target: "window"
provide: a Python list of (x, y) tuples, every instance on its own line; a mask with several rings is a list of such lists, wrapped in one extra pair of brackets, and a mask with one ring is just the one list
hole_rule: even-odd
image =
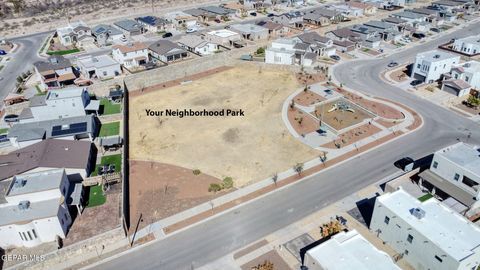
[(408, 255), (409, 253), (408, 249), (407, 251), (406, 249), (404, 252), (404, 255)]
[(39, 238), (38, 237), (34, 229), (32, 229), (32, 232), (35, 238)]
[(23, 242), (24, 240), (24, 239), (21, 233), (19, 231), (18, 233), (20, 236), (22, 240)]
[(438, 163), (439, 162), (435, 161), (433, 163), (433, 168), (437, 169), (436, 168), (438, 167)]
[(388, 225), (390, 220), (391, 219), (387, 216), (386, 215), (384, 220), (385, 224), (387, 224)]
[(23, 237), (25, 241), (28, 241), (27, 237), (25, 233), (26, 232), (22, 232)]
[(439, 257), (440, 256), (435, 255), (435, 259), (436, 259), (440, 262), (444, 261)]
[(64, 221), (65, 220), (61, 219), (61, 224), (64, 225)]
[(421, 66), (420, 64), (419, 64), (417, 64), (417, 68), (419, 68), (420, 70)]
[(27, 233), (29, 237), (30, 240), (34, 240), (33, 239), (31, 235), (29, 230)]
[(409, 234), (407, 238), (407, 241), (410, 243), (412, 243), (413, 239), (413, 236)]
[(459, 180), (460, 176), (459, 174), (455, 173), (454, 180), (457, 181)]
[(465, 78), (466, 83), (467, 82), (469, 82), (469, 77), (467, 75)]
[(107, 76), (107, 72), (105, 71), (103, 71), (103, 76)]

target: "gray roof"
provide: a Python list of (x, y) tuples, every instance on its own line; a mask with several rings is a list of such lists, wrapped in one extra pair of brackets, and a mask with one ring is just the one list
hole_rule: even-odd
[(298, 43), (296, 43), (293, 48), (297, 50), (306, 51), (310, 46), (309, 44), (300, 42)]
[[(88, 115), (84, 116), (64, 118), (29, 123), (17, 124), (10, 128), (8, 132), (8, 138), (16, 138), (20, 142), (33, 140), (40, 139), (57, 138), (81, 134), (91, 133), (93, 137), (95, 131), (94, 128), (94, 123), (95, 119), (93, 115)], [(67, 134), (54, 134), (53, 129), (57, 126), (65, 127), (68, 129), (72, 124), (76, 124), (78, 123), (86, 123), (86, 130), (79, 130), (77, 131), (73, 130)]]
[(52, 70), (57, 70), (66, 68), (72, 66), (71, 62), (67, 59), (62, 56), (51, 56), (49, 57), (48, 57), (47, 61), (39, 61), (34, 63), (34, 65), (37, 69), (40, 72)]
[(22, 223), (23, 224), (35, 220), (51, 217), (57, 216), (59, 209), (60, 205), (60, 201), (59, 197), (54, 199), (35, 202), (31, 202), (28, 208), (29, 209), (21, 210), (18, 205), (13, 205), (2, 207), (0, 207), (0, 215), (2, 218), (0, 221), (0, 226), (18, 223)]
[(320, 43), (326, 43), (331, 40), (330, 39), (326, 37), (320, 35), (316, 32), (308, 32), (297, 36), (301, 41), (305, 43), (312, 44), (319, 42)]
[(100, 140), (100, 145), (103, 146), (109, 146), (118, 145), (122, 143), (122, 138), (119, 136), (111, 136), (107, 137), (101, 137)]
[(304, 57), (305, 59), (316, 60), (317, 55), (316, 54), (311, 52), (306, 52), (308, 53), (305, 53)]
[(403, 12), (399, 12), (391, 15), (393, 16), (405, 18), (414, 19), (418, 19), (426, 17), (426, 15), (412, 12), (408, 11), (401, 11)]
[(236, 31), (247, 34), (250, 33), (255, 33), (268, 32), (268, 29), (254, 24), (246, 23), (248, 24), (235, 24), (231, 25), (231, 30)]
[(215, 14), (220, 15), (226, 15), (230, 14), (235, 13), (235, 11), (230, 9), (225, 8), (217, 6), (208, 6), (204, 7), (200, 7), (199, 9)]
[(30, 98), (29, 106), (32, 107), (45, 106), (46, 104), (46, 95), (37, 95)]
[(92, 34), (95, 35), (105, 34), (114, 35), (121, 35), (122, 33), (119, 29), (115, 28), (110, 25), (102, 24), (100, 24), (92, 28)]
[(216, 17), (217, 14), (200, 9), (196, 8), (192, 9), (184, 10), (183, 12), (187, 14), (191, 15), (195, 17), (202, 16), (212, 17)]
[(394, 27), (394, 25), (386, 22), (379, 21), (373, 20), (374, 21), (369, 21), (363, 24), (370, 27), (372, 27), (382, 29), (389, 29)]
[(60, 140), (50, 139), (42, 141), (4, 155), (0, 155), (0, 165), (2, 168), (0, 171), (0, 180), (6, 179), (18, 174), (24, 173), (40, 167), (57, 168), (71, 168), (86, 169), (88, 165), (92, 146), (91, 142), (83, 141)]
[(210, 42), (205, 41), (203, 38), (198, 35), (185, 35), (181, 37), (177, 42), (178, 43), (185, 46), (190, 48), (194, 48), (205, 45), (206, 44)]
[(20, 195), (37, 192), (45, 191), (59, 188), (65, 174), (64, 168), (60, 169), (56, 169), (40, 172), (16, 175), (13, 179), (9, 188), (6, 194), (7, 197)]
[(176, 54), (181, 53), (186, 53), (186, 51), (178, 45), (168, 40), (160, 40), (155, 42), (148, 47), (149, 49), (150, 50), (160, 55), (167, 55), (172, 53)]
[(386, 17), (388, 18), (384, 18), (383, 21), (395, 24), (399, 24), (406, 23), (407, 21), (400, 18), (392, 17)]
[(329, 18), (341, 15), (341, 12), (324, 8), (319, 8), (314, 10), (311, 12), (322, 16), (325, 17)]
[(114, 25), (126, 31), (130, 32), (134, 32), (141, 31), (142, 27), (140, 24), (133, 20), (125, 19), (127, 20), (123, 20), (115, 22)]

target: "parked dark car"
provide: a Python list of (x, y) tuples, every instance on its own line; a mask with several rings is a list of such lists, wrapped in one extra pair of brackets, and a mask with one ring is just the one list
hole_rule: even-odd
[(170, 32), (168, 32), (162, 35), (163, 38), (168, 38), (173, 36), (174, 35)]
[(7, 54), (6, 51), (2, 50), (0, 50), (0, 55), (6, 55)]
[(415, 86), (422, 84), (424, 82), (421, 80), (413, 80), (410, 84), (410, 85)]
[(250, 15), (253, 16), (257, 16), (257, 13), (255, 12), (251, 12)]
[(391, 68), (394, 67), (398, 66), (398, 63), (394, 61), (390, 62), (387, 66)]
[(272, 17), (276, 16), (272, 13), (271, 13), (266, 16), (268, 17)]
[(400, 169), (406, 172), (413, 170), (414, 165), (415, 161), (411, 158), (409, 157), (405, 157), (401, 159), (394, 162), (394, 166), (395, 166)]
[(330, 58), (334, 60), (339, 61), (341, 58), (337, 55), (331, 55)]
[(221, 23), (221, 21), (222, 20), (218, 19), (213, 20), (217, 23)]
[(412, 37), (419, 39), (422, 39), (426, 37), (425, 34), (421, 33), (415, 33), (411, 35), (413, 36)]
[(4, 118), (4, 121), (8, 123), (14, 122), (18, 122), (19, 120), (19, 116), (15, 114), (8, 114), (10, 115), (6, 115)]
[(430, 28), (430, 31), (437, 33), (440, 33), (441, 32), (439, 28)]

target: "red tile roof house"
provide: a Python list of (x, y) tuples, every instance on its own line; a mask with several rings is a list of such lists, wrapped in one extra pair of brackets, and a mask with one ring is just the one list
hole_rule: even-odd
[(73, 179), (85, 179), (95, 167), (96, 149), (90, 141), (72, 141), (64, 140), (48, 139), (26, 147), (9, 153), (5, 155), (0, 155), (0, 182), (9, 179), (18, 174), (43, 171), (60, 168), (65, 168), (66, 174)]

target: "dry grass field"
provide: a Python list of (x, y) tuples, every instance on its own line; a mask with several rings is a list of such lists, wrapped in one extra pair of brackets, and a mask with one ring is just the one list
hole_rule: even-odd
[[(236, 186), (240, 186), (269, 177), (274, 173), (290, 169), (295, 163), (310, 160), (316, 156), (316, 151), (309, 148), (291, 136), (285, 127), (281, 117), (282, 104), (291, 93), (300, 87), (292, 72), (273, 68), (260, 68), (253, 64), (244, 64), (223, 72), (185, 84), (140, 95), (130, 99), (130, 155), (132, 159), (154, 161), (176, 165), (191, 169), (198, 169), (207, 174), (221, 179), (227, 176), (233, 177)], [(243, 109), (246, 115), (242, 117), (170, 117), (146, 116), (146, 109), (158, 110), (173, 109), (211, 110), (220, 109)]]

